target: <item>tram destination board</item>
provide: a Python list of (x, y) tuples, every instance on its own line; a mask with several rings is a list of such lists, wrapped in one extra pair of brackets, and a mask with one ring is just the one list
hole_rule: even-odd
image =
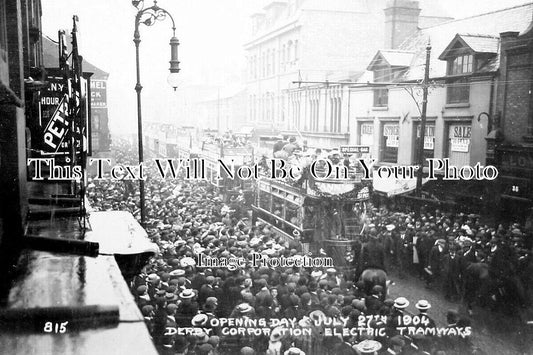
[(363, 153), (365, 154), (370, 153), (370, 147), (368, 146), (352, 145), (354, 146), (340, 146), (340, 152), (343, 154), (350, 154)]

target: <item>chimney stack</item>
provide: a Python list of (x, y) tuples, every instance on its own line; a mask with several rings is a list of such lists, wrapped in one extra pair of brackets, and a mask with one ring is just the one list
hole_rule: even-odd
[(385, 16), (385, 48), (390, 49), (396, 49), (401, 45), (403, 41), (415, 32), (418, 28), (420, 10), (418, 1), (402, 0), (389, 0), (384, 10)]

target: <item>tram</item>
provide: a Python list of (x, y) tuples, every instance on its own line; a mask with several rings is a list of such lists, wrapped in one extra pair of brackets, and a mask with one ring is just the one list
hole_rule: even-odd
[[(214, 186), (220, 194), (222, 194), (227, 200), (231, 199), (233, 192), (237, 193), (240, 189), (244, 194), (246, 200), (252, 200), (246, 196), (252, 194), (253, 186), (251, 179), (246, 180), (238, 178), (236, 175), (232, 177), (224, 168), (225, 165), (231, 171), (232, 169), (237, 170), (240, 166), (253, 164), (254, 158), (254, 149), (250, 146), (240, 146), (238, 147), (216, 142), (210, 143), (204, 142), (198, 152), (198, 157), (204, 160), (206, 171), (206, 177), (210, 184)], [(221, 163), (223, 161), (224, 167)]]
[(283, 239), (288, 242), (299, 239), (305, 252), (311, 252), (315, 253), (322, 249), (334, 259), (336, 265), (348, 267), (349, 262), (346, 257), (346, 252), (360, 234), (363, 228), (367, 202), (370, 198), (372, 186), (371, 181), (362, 180), (363, 174), (352, 169), (348, 179), (315, 179), (310, 174), (305, 175), (297, 182), (269, 178), (264, 176), (257, 181), (252, 209), (252, 223), (263, 222), (270, 226), (273, 231)]

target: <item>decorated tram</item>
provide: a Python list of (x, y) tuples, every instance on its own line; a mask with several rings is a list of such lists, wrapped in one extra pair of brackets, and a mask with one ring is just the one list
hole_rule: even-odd
[(371, 193), (372, 185), (371, 180), (362, 180), (363, 174), (353, 167), (345, 179), (329, 178), (316, 178), (304, 171), (301, 178), (297, 181), (277, 179), (264, 176), (256, 181), (256, 186), (252, 208), (252, 223), (261, 222), (268, 224), (273, 231), (286, 241), (300, 241), (305, 252), (317, 253), (322, 249), (330, 256), (334, 258), (336, 265), (346, 267), (350, 263), (347, 252), (363, 230), (365, 213)]

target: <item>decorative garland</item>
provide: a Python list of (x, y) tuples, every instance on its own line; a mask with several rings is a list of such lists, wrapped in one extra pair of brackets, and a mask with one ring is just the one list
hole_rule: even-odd
[(286, 183), (294, 187), (302, 188), (302, 183), (306, 181), (309, 183), (307, 185), (309, 189), (313, 191), (314, 195), (320, 198), (324, 198), (329, 199), (335, 201), (346, 201), (356, 199), (358, 194), (362, 188), (367, 187), (370, 189), (371, 183), (361, 182), (361, 188), (355, 187), (350, 191), (341, 194), (335, 195), (321, 191), (316, 185), (316, 180), (309, 172), (309, 167), (305, 167), (302, 172), (302, 176), (298, 180), (286, 179), (282, 180)]

